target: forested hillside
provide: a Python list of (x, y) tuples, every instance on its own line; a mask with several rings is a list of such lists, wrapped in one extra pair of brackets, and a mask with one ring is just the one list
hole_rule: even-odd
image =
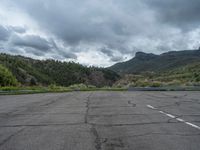
[(7, 68), (11, 71), (15, 78), (23, 85), (47, 85), (54, 84), (63, 86), (67, 86), (75, 84), (83, 83), (89, 85), (94, 85), (98, 87), (106, 86), (110, 86), (111, 85), (118, 79), (119, 79), (119, 75), (114, 72), (107, 69), (92, 67), (86, 67), (82, 65), (72, 62), (64, 62), (53, 60), (36, 60), (29, 58), (21, 56), (14, 56), (6, 54), (0, 54), (0, 64)]

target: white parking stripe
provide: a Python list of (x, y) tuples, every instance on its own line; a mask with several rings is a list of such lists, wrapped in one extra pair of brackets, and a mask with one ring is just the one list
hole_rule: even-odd
[(153, 106), (149, 105), (146, 105), (147, 107), (151, 109), (156, 110), (161, 113), (171, 118), (173, 118), (180, 122), (182, 122), (190, 126), (200, 130), (200, 127), (192, 123), (186, 121), (180, 118), (178, 118), (175, 116), (171, 114), (166, 113), (163, 111), (159, 110)]
[(186, 124), (191, 126), (200, 130), (200, 127), (194, 124), (187, 122), (185, 122)]
[(160, 113), (165, 114), (163, 111), (159, 111)]
[(150, 105), (148, 105), (146, 106), (152, 109), (156, 109), (156, 108)]
[(177, 118), (175, 119), (181, 122), (185, 122), (186, 121), (180, 118)]
[(170, 114), (166, 114), (167, 116), (172, 118), (176, 118), (176, 117)]

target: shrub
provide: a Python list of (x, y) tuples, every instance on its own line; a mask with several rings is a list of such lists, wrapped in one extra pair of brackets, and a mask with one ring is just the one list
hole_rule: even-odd
[(180, 82), (182, 81), (177, 80), (174, 80), (172, 81), (167, 83), (168, 86), (178, 86), (184, 84)]
[(135, 84), (136, 87), (146, 87), (150, 86), (150, 83), (146, 81), (137, 81)]
[(37, 85), (37, 82), (35, 78), (31, 78), (30, 82), (30, 86), (34, 86)]
[(90, 89), (96, 89), (97, 87), (93, 85), (88, 85), (87, 87)]
[(162, 83), (157, 81), (153, 81), (155, 82), (152, 82), (150, 86), (153, 87), (161, 87), (162, 85)]
[(68, 87), (71, 89), (76, 90), (80, 90), (87, 89), (87, 85), (83, 84), (75, 84)]
[(47, 87), (52, 90), (54, 89), (57, 89), (58, 88), (55, 84), (51, 84)]
[(14, 86), (18, 85), (18, 83), (16, 79), (10, 71), (2, 65), (0, 65), (0, 86)]

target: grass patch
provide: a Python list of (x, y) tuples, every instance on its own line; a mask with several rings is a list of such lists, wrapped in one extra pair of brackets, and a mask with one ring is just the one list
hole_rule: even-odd
[(68, 87), (59, 86), (53, 85), (47, 86), (49, 87), (39, 86), (20, 86), (16, 87), (10, 86), (4, 87), (0, 87), (0, 95), (10, 95), (27, 94), (45, 93), (60, 93), (64, 92), (81, 91), (125, 91), (128, 89), (124, 88), (119, 88), (107, 87), (99, 88), (91, 85), (77, 84), (76, 85), (72, 85)]

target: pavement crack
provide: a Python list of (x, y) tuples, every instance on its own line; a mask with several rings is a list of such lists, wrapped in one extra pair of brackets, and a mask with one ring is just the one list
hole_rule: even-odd
[(12, 138), (23, 131), (25, 128), (23, 128), (18, 131), (12, 134), (5, 139), (0, 143), (0, 148), (2, 146)]
[(63, 96), (61, 96), (53, 100), (47, 101), (48, 102), (39, 106), (48, 106), (53, 104), (57, 102), (58, 100), (63, 98)]
[[(106, 105), (108, 106), (91, 106), (90, 108), (97, 109), (100, 108), (98, 109), (103, 108), (109, 108), (113, 106), (110, 105)], [(123, 106), (117, 106), (115, 107), (122, 108), (130, 108), (134, 106), (129, 106), (125, 105)]]
[(200, 133), (196, 134), (186, 134), (182, 133), (184, 134), (180, 133), (153, 133), (151, 134), (157, 135), (170, 136), (200, 136)]
[(124, 148), (125, 146), (125, 145), (122, 140), (121, 138), (117, 137), (118, 138), (114, 138), (107, 141), (106, 144), (105, 143), (107, 149), (111, 150), (115, 150), (117, 148)]
[(137, 114), (129, 113), (131, 114), (126, 113), (128, 114), (104, 114), (100, 115), (102, 114), (96, 115), (98, 114), (95, 115), (93, 115), (91, 114), (87, 116), (91, 117), (107, 117), (120, 116), (147, 116), (147, 114)]
[(188, 94), (180, 95), (176, 95), (174, 96), (163, 93), (162, 92), (161, 96), (154, 95), (150, 94), (147, 94), (147, 96), (160, 99), (163, 98), (167, 98), (180, 99), (188, 96), (186, 95)]
[(128, 124), (122, 124), (124, 123), (115, 124), (102, 124), (90, 123), (90, 125), (100, 126), (107, 127), (113, 127), (128, 126), (134, 126), (149, 125), (156, 125), (167, 124), (171, 123), (169, 124), (181, 124), (181, 122), (170, 122), (164, 121), (166, 122), (148, 122), (140, 123), (136, 123), (130, 124), (132, 123)]
[(8, 125), (0, 125), (1, 129), (3, 127), (12, 127), (10, 128), (15, 127), (39, 127), (54, 126), (67, 126), (71, 125), (69, 126), (78, 125), (83, 125), (84, 123), (85, 122), (82, 122), (78, 123), (66, 123), (68, 124), (59, 123), (45, 124), (22, 124)]
[(200, 136), (200, 133), (195, 134), (183, 133), (165, 133), (153, 132), (150, 132), (146, 133), (140, 134), (125, 136), (120, 136), (117, 138), (137, 138), (151, 135), (155, 135), (166, 136), (179, 136), (183, 137), (196, 136)]
[(173, 121), (177, 121), (178, 118), (182, 117), (182, 115), (178, 115), (180, 116), (176, 116), (173, 118), (168, 119), (168, 121), (166, 122), (171, 123)]
[(155, 107), (159, 109), (161, 108), (164, 108), (174, 106), (180, 106), (180, 103), (178, 102), (174, 102), (176, 103), (165, 105)]
[(132, 105), (132, 107), (136, 107), (136, 104), (131, 101), (128, 101), (128, 104)]
[(179, 98), (183, 98), (189, 96), (187, 94), (179, 95), (173, 95), (175, 96), (164, 93), (162, 93), (162, 95), (170, 98), (176, 98), (174, 99)]
[[(95, 137), (95, 146), (96, 150), (101, 150), (102, 148), (102, 143), (98, 133), (94, 125), (92, 125), (91, 130), (92, 133)], [(105, 141), (106, 140), (102, 141), (105, 142)]]
[(183, 101), (177, 101), (172, 104), (162, 105), (161, 106), (157, 106), (158, 109), (163, 108), (172, 107), (175, 106), (173, 107), (184, 105), (182, 104), (187, 105), (188, 103), (188, 105), (192, 103), (200, 104), (197, 100), (185, 100)]
[(86, 109), (87, 107), (84, 119), (85, 124), (89, 123), (88, 122), (88, 118), (90, 106), (90, 98), (92, 94), (91, 92), (87, 98), (86, 105)]
[(56, 102), (56, 100), (53, 100), (45, 104), (39, 106), (48, 106)]

